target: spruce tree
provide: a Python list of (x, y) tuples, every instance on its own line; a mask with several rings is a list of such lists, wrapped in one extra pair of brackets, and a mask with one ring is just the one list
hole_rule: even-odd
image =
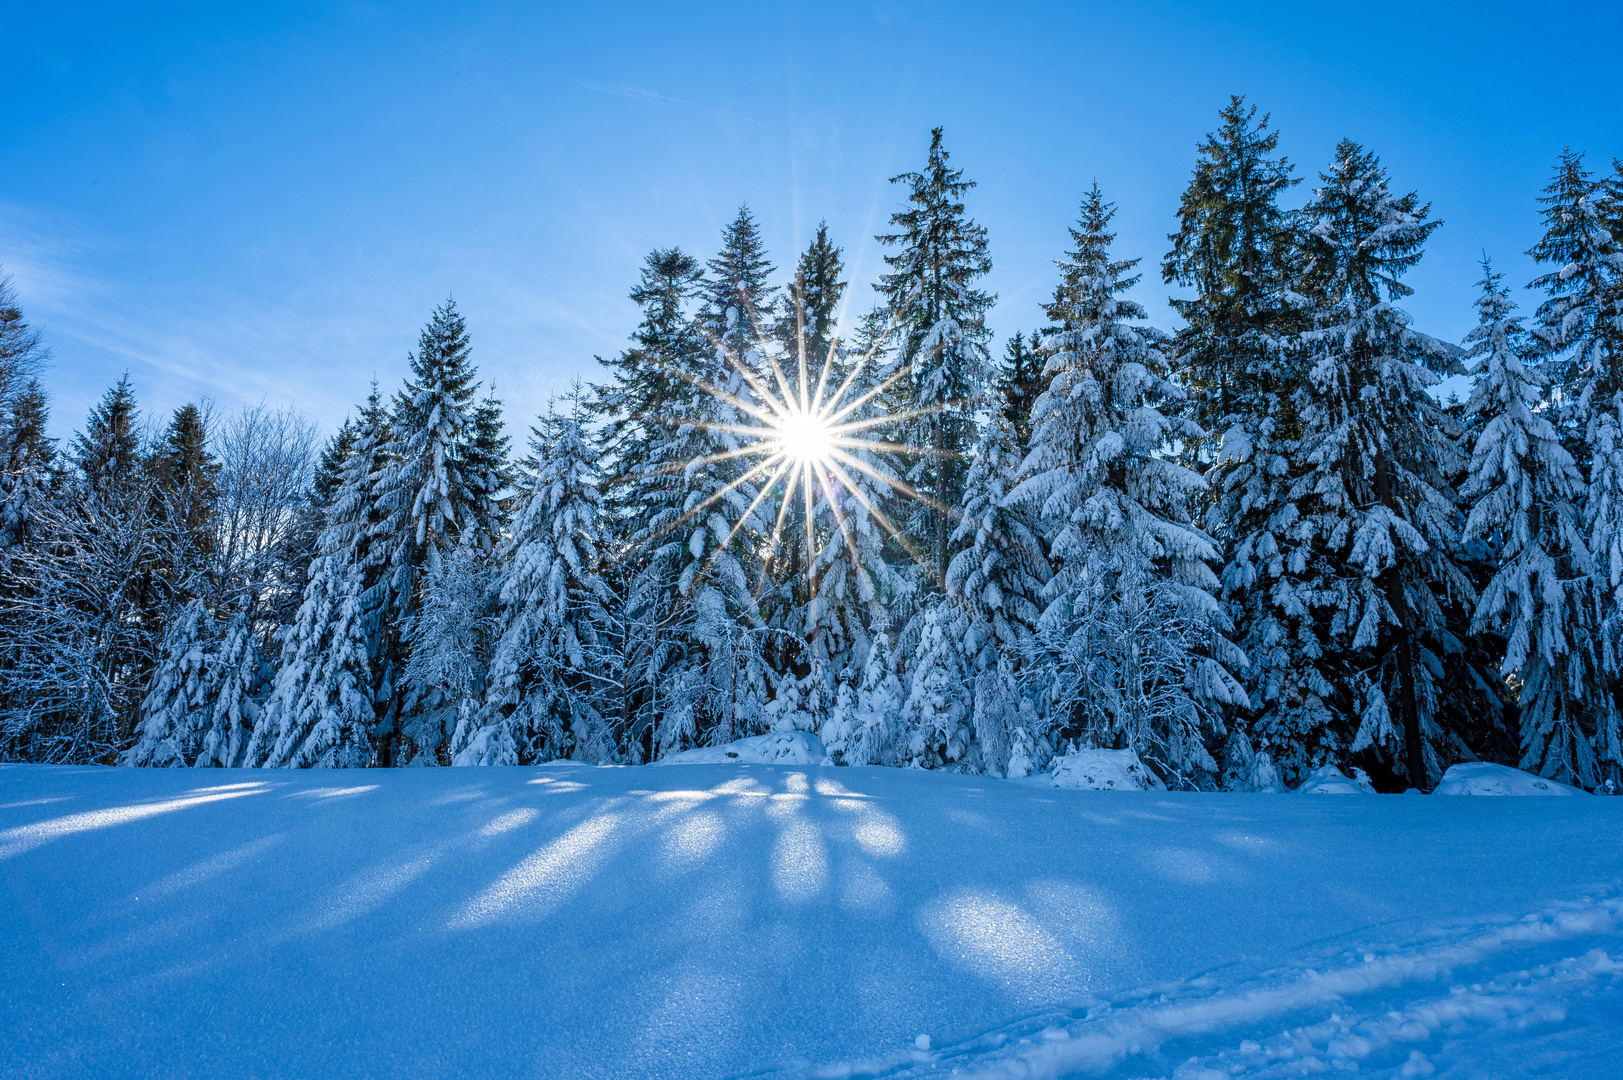
[(1039, 535), (1008, 497), (1015, 485), (1022, 460), (1016, 449), (1014, 427), (999, 414), (986, 421), (970, 463), (962, 515), (953, 540), (960, 545), (947, 574), (947, 596), (961, 604), (968, 614), (969, 634), (960, 646), (975, 672), (997, 669), (1001, 655), (1018, 665), (1036, 654), (1036, 631), (1044, 605), (1043, 592), (1051, 575)]
[[(1173, 246), (1162, 263), (1162, 279), (1194, 290), (1195, 296), (1169, 301), (1184, 323), (1170, 344), (1174, 365), (1189, 389), (1188, 413), (1204, 430), (1219, 435), (1235, 425), (1254, 429), (1277, 412), (1281, 339), (1293, 319), (1286, 293), (1294, 235), (1292, 216), (1277, 200), (1299, 181), (1288, 159), (1277, 154), (1279, 134), (1237, 95), (1220, 113), (1221, 125), (1197, 147), (1197, 165), (1178, 206), (1179, 231), (1169, 236)], [(1191, 459), (1208, 463), (1215, 455), (1190, 454)]]
[(607, 552), (592, 444), (586, 432), (587, 409), (577, 386), (564, 413), (549, 412), (531, 439), (537, 465), (515, 520), (513, 533), (500, 552), (502, 570), (485, 720), (455, 747), (457, 764), (527, 763), (565, 757), (597, 762), (615, 758), (614, 717), (604, 713), (618, 679), (611, 611), (617, 603), (600, 571)]
[[(1218, 583), (1208, 564), (1218, 557), (1214, 543), (1192, 523), (1191, 504), (1203, 485), (1199, 476), (1164, 455), (1175, 438), (1199, 438), (1200, 428), (1173, 412), (1184, 396), (1169, 378), (1162, 333), (1145, 324), (1143, 307), (1121, 295), (1139, 280), (1129, 273), (1138, 261), (1111, 258), (1113, 212), (1095, 183), (1085, 202), (1048, 316), (1058, 328), (1045, 370), (1047, 382), (1033, 409), (1033, 444), (1020, 482), (1006, 500), (1039, 523), (1053, 569), (1041, 618), (1043, 656), (1027, 678), (1061, 736), (1132, 748), (1166, 775), (1196, 785), (1200, 774), (1215, 771), (1202, 739), (1223, 729), (1223, 711), (1247, 700), (1227, 669), (1244, 664), (1244, 657), (1220, 635), (1226, 623), (1211, 592)], [(1157, 664), (1140, 663), (1140, 657), (1154, 653)]]
[(1344, 139), (1305, 212), (1310, 218), (1296, 291), (1309, 299), (1313, 327), (1300, 336), (1307, 376), (1293, 402), (1303, 427), (1288, 500), (1295, 506), (1290, 567), (1318, 626), (1320, 674), (1342, 715), (1358, 721), (1346, 753), (1369, 748), (1403, 754), (1391, 763), (1416, 789), (1428, 787), (1428, 734), (1440, 738), (1432, 720), (1437, 694), (1432, 663), (1443, 650), (1443, 599), (1450, 589), (1470, 595), (1470, 581), (1455, 562), (1459, 526), (1447, 477), (1457, 469), (1447, 416), (1428, 390), (1439, 380), (1436, 371), (1457, 369), (1452, 349), (1414, 330), (1396, 302), (1412, 292), (1399, 278), (1421, 258), (1426, 238), (1440, 225), (1413, 193), (1395, 196), (1375, 155)]
[[(471, 360), (465, 323), (451, 299), (435, 309), (410, 360), (412, 376), (396, 396), (387, 451), (391, 460), (379, 473), (370, 493), (384, 516), (371, 530), (372, 548), (367, 561), (383, 567), (383, 577), (369, 588), (366, 607), (382, 612), (386, 626), (379, 635), (384, 670), (379, 688), (396, 688), (412, 650), (403, 622), (417, 613), (425, 579), (466, 536), (477, 547), (486, 547), (497, 529), (492, 513), (489, 470), (495, 447), (482, 448), (475, 401), (479, 386)], [(433, 715), (410, 716), (415, 703), (393, 692), (378, 701), (387, 708), (380, 732), (380, 758), (392, 764), (397, 753), (410, 760), (420, 753), (432, 760), (441, 752), (447, 735)]]
[(963, 179), (963, 170), (951, 168), (940, 127), (933, 129), (924, 171), (903, 173), (890, 179), (907, 189), (908, 208), (891, 215), (892, 232), (876, 238), (897, 251), (884, 257), (891, 270), (878, 283), (900, 336), (897, 363), (904, 369), (896, 393), (905, 418), (899, 424), (901, 439), (919, 452), (906, 477), (924, 498), (907, 529), (927, 554), (927, 567), (938, 588), (945, 581), (954, 526), (951, 515), (962, 502), (967, 455), (975, 440), (975, 412), (981, 407), (991, 376), (984, 317), (995, 298), (974, 285), (991, 270), (985, 229), (967, 216), (962, 198), (975, 182)]
[(1477, 604), (1472, 631), (1496, 630), (1505, 639), (1504, 671), (1518, 676), (1524, 767), (1565, 782), (1593, 786), (1596, 780), (1588, 732), (1617, 721), (1616, 708), (1605, 690), (1592, 563), (1577, 507), (1585, 491), (1581, 475), (1542, 406), (1546, 381), (1522, 362), (1529, 343), (1501, 277), (1484, 260), (1478, 326), (1467, 336), (1476, 384), (1467, 410), (1482, 421), (1463, 494), (1475, 501), (1464, 527), (1464, 541), (1485, 540), (1498, 551), (1498, 566)]
[(1034, 330), (1028, 339), (1017, 331), (1007, 344), (997, 384), (1000, 415), (1012, 428), (1015, 451), (1023, 456), (1030, 448), (1032, 407), (1043, 386), (1042, 373), (1044, 362), (1040, 352), (1042, 331)]
[(1546, 232), (1529, 254), (1548, 269), (1530, 284), (1548, 295), (1538, 310), (1537, 338), (1541, 348), (1540, 365), (1554, 382), (1564, 432), (1580, 468), (1588, 465), (1588, 424), (1594, 412), (1609, 407), (1614, 396), (1623, 390), (1623, 283), (1623, 241), (1609, 229), (1605, 183), (1597, 182), (1584, 164), (1583, 155), (1564, 149), (1552, 179), (1540, 199)]
[[(1256, 711), (1251, 720), (1262, 743), (1294, 761), (1325, 723), (1328, 685), (1312, 665), (1319, 652), (1317, 632), (1304, 615), (1303, 594), (1288, 568), (1296, 506), (1288, 495), (1299, 424), (1292, 397), (1306, 375), (1289, 346), (1302, 321), (1289, 290), (1297, 231), (1294, 215), (1280, 207), (1279, 198), (1298, 182), (1290, 161), (1277, 153), (1279, 134), (1238, 96), (1220, 111), (1220, 126), (1199, 144), (1194, 172), (1179, 202), (1179, 229), (1162, 264), (1162, 280), (1192, 290), (1192, 296), (1170, 300), (1184, 323), (1170, 344), (1171, 364), (1189, 393), (1184, 412), (1207, 433), (1178, 447), (1180, 460), (1208, 470), (1202, 520), (1225, 554), (1220, 595), (1249, 663), (1242, 677)], [(1241, 732), (1229, 742), (1246, 760), (1230, 764), (1249, 776), (1254, 755), (1251, 739)]]
[[(768, 342), (774, 334), (772, 315), (776, 290), (767, 282), (774, 269), (766, 254), (758, 226), (747, 204), (741, 205), (734, 220), (724, 229), (721, 252), (707, 263), (708, 272), (703, 282), (703, 305), (698, 318), (722, 369), (735, 366), (747, 378), (769, 382), (772, 376), (767, 359)], [(728, 378), (721, 369), (709, 374), (715, 385), (722, 385)]]
[(88, 419), (85, 430), (76, 436), (72, 453), (72, 462), (91, 491), (103, 497), (127, 491), (131, 484), (139, 484), (140, 440), (138, 430), (139, 412), (127, 372), (103, 397)]
[(13, 398), (6, 409), (4, 430), (0, 432), (0, 576), (4, 573), (11, 551), (42, 538), (40, 524), (51, 495), (54, 447), (45, 434), (48, 417), (48, 403), (45, 393), (36, 380), (29, 380)]

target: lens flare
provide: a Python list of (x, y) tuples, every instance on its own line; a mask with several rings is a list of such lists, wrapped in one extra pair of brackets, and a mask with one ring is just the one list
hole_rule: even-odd
[(817, 412), (796, 411), (778, 421), (773, 427), (782, 452), (788, 459), (800, 464), (821, 465), (835, 449), (836, 434), (827, 417)]
[[(823, 369), (811, 377), (804, 339), (796, 341), (793, 377), (786, 373), (774, 347), (758, 334), (757, 347), (737, 357), (713, 342), (743, 384), (735, 394), (680, 372), (672, 372), (716, 402), (729, 406), (741, 423), (721, 423), (690, 417), (669, 421), (696, 426), (727, 437), (735, 446), (689, 462), (671, 463), (670, 470), (686, 472), (696, 465), (731, 460), (754, 461), (737, 476), (660, 530), (659, 537), (700, 518), (719, 502), (754, 491), (754, 498), (711, 559), (720, 554), (761, 510), (776, 522), (769, 535), (760, 537), (768, 561), (784, 551), (783, 533), (793, 511), (803, 518), (807, 573), (816, 565), (818, 529), (848, 533), (847, 511), (856, 503), (926, 572), (935, 572), (857, 478), (864, 475), (889, 494), (912, 500), (954, 517), (957, 513), (907, 485), (884, 461), (899, 456), (935, 455), (931, 450), (886, 440), (882, 433), (939, 408), (888, 411), (883, 407), (889, 387), (905, 373), (902, 366), (880, 373), (876, 352), (895, 327), (894, 319), (864, 354), (843, 354), (836, 339), (825, 344)], [(857, 548), (846, 534), (844, 548), (857, 560)]]

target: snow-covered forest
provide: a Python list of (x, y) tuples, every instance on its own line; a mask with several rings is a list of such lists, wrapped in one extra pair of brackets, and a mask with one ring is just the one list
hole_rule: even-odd
[[(642, 313), (626, 348), (541, 418), (511, 424), (479, 380), (472, 330), (450, 300), (430, 314), (398, 388), (376, 385), (326, 441), (296, 412), (265, 405), (225, 415), (200, 402), (151, 418), (126, 378), (110, 388), (72, 441), (46, 438), (48, 350), (9, 286), (0, 300), (0, 753), (6, 760), (164, 766), (520, 765), (557, 759), (635, 764), (778, 729), (816, 732), (838, 765), (883, 764), (1024, 777), (1072, 747), (1131, 748), (1171, 788), (1244, 791), (1303, 779), (1323, 764), (1366, 771), (1380, 790), (1430, 789), (1451, 763), (1496, 760), (1591, 790), (1614, 790), (1623, 779), (1623, 174), (1566, 151), (1539, 199), (1546, 231), (1482, 267), (1475, 328), (1457, 344), (1428, 334), (1404, 312), (1405, 281), (1440, 221), (1370, 150), (1348, 140), (1311, 176), (1286, 159), (1267, 117), (1236, 98), (1199, 148), (1159, 270), (1180, 325), (1157, 329), (1131, 298), (1153, 253), (1115, 248), (1112, 193), (1086, 189), (1041, 315), (1002, 342), (991, 327), (991, 238), (973, 218), (974, 186), (935, 130), (918, 170), (895, 177), (885, 272), (868, 290), (846, 280), (840, 242), (825, 229), (780, 273), (746, 206), (709, 260), (672, 248), (650, 252), (630, 293)], [(1467, 400), (1437, 394), (1448, 375), (1470, 377)], [(1510, 286), (1528, 283), (1542, 299), (1518, 312)]]

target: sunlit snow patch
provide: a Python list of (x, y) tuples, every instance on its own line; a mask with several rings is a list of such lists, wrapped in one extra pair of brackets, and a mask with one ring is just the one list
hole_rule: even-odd
[(1372, 783), (1362, 769), (1355, 769), (1355, 778), (1349, 778), (1334, 765), (1326, 764), (1316, 770), (1296, 789), (1297, 793), (1333, 795), (1375, 795)]
[(1056, 758), (1050, 772), (1018, 780), (1023, 783), (1046, 787), (1091, 790), (1166, 790), (1165, 784), (1151, 771), (1132, 749), (1111, 750), (1090, 748), (1076, 751)]
[(1508, 766), (1484, 762), (1459, 763), (1448, 768), (1433, 794), (1444, 795), (1515, 796), (1570, 796), (1588, 794), (1582, 790)]
[(810, 732), (788, 731), (747, 738), (720, 746), (693, 749), (663, 758), (653, 764), (659, 765), (740, 764), (833, 765), (823, 742)]

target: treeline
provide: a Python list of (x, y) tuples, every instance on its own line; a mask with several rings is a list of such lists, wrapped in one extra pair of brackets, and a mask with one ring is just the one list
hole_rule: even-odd
[[(68, 448), (46, 440), (41, 348), (9, 293), (0, 304), (0, 398), (6, 420), (0, 555), (0, 736), (8, 759), (171, 765), (341, 766), (529, 763), (557, 758), (633, 763), (783, 727), (817, 731), (837, 761), (1024, 775), (1071, 746), (1131, 747), (1173, 787), (1253, 791), (1328, 763), (1366, 769), (1382, 789), (1425, 788), (1457, 760), (1500, 760), (1593, 789), (1613, 790), (1623, 761), (1623, 164), (1598, 177), (1567, 151), (1540, 197), (1546, 232), (1529, 251), (1540, 307), (1520, 317), (1501, 276), (1484, 260), (1475, 329), (1458, 345), (1422, 333), (1404, 312), (1405, 278), (1440, 223), (1416, 194), (1395, 191), (1375, 154), (1344, 140), (1300, 209), (1287, 206), (1298, 176), (1266, 118), (1235, 98), (1202, 144), (1160, 269), (1182, 326), (1165, 334), (1130, 300), (1139, 261), (1113, 251), (1112, 203), (1089, 189), (1042, 318), (991, 355), (988, 234), (965, 210), (971, 188), (934, 131), (924, 168), (892, 179), (907, 200), (882, 237), (888, 266), (848, 341), (836, 337), (847, 299), (842, 252), (823, 227), (781, 282), (746, 206), (706, 264), (675, 248), (650, 253), (632, 295), (643, 317), (601, 385), (578, 386), (534, 425), (522, 456), (510, 455), (498, 402), (481, 392), (463, 320), (450, 301), (433, 313), (396, 394), (373, 393), (319, 452), (298, 417), (261, 408), (218, 420), (195, 405), (143, 434), (127, 381), (113, 387)], [(1439, 400), (1434, 387), (1449, 373), (1472, 376), (1470, 400)]]

